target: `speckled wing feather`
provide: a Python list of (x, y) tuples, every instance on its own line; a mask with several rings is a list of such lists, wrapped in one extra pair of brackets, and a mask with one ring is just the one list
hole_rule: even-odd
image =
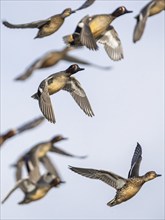
[(99, 38), (98, 42), (104, 45), (104, 48), (110, 58), (115, 61), (121, 60), (124, 56), (123, 54), (123, 50), (122, 46), (121, 41), (119, 38), (117, 33), (113, 26), (110, 26), (108, 30), (103, 34), (101, 38)]
[(146, 23), (149, 13), (150, 8), (154, 6), (155, 2), (153, 1), (151, 2), (149, 2), (141, 11), (139, 15), (135, 17), (137, 20), (137, 22), (134, 29), (133, 37), (133, 41), (134, 43), (139, 40), (140, 40), (141, 36), (142, 37), (146, 24)]
[(91, 107), (85, 92), (82, 88), (78, 80), (77, 81), (74, 77), (70, 77), (70, 78), (67, 83), (63, 89), (64, 90), (69, 91), (72, 96), (76, 102), (80, 107), (87, 115), (92, 117), (93, 115), (94, 117), (94, 114)]
[(139, 171), (140, 165), (142, 158), (142, 149), (139, 143), (137, 143), (137, 145), (135, 149), (133, 157), (131, 163), (131, 167), (128, 174), (128, 178), (134, 177), (138, 177), (139, 175)]
[(116, 189), (118, 189), (122, 188), (125, 183), (126, 183), (126, 179), (115, 174), (114, 173), (101, 170), (90, 169), (80, 168), (69, 166), (70, 169), (75, 172), (83, 176), (94, 179), (98, 179), (102, 181)]
[(29, 23), (23, 24), (14, 24), (10, 23), (7, 21), (3, 21), (3, 23), (6, 27), (11, 28), (23, 28), (21, 29), (28, 28), (39, 28), (44, 25), (51, 20), (49, 19), (51, 18), (49, 18), (45, 20), (41, 20)]
[(39, 106), (43, 114), (47, 120), (53, 123), (55, 123), (55, 119), (54, 112), (53, 110), (51, 101), (48, 90), (48, 84), (46, 80), (42, 81), (39, 87), (39, 92), (38, 90), (39, 96)]

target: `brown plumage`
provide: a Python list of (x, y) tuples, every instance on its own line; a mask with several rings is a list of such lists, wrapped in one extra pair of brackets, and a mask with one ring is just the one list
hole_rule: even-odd
[(129, 13), (133, 12), (132, 11), (128, 11), (124, 6), (117, 8), (113, 13), (109, 14), (102, 14), (91, 16), (85, 16), (78, 24), (73, 34), (69, 35), (63, 37), (64, 41), (67, 45), (74, 46), (85, 46), (89, 49), (93, 50), (97, 50), (98, 49), (97, 42), (103, 44), (106, 51), (108, 55), (111, 59), (115, 61), (119, 60), (123, 58), (123, 51), (119, 37), (113, 26), (110, 25), (116, 18), (122, 15)]
[(15, 129), (12, 129), (3, 134), (0, 135), (0, 145), (1, 147), (3, 143), (7, 140), (11, 138), (16, 135), (17, 135), (23, 132), (31, 129), (34, 128), (43, 122), (44, 118), (45, 117), (41, 117), (34, 119), (31, 121)]
[(78, 80), (71, 76), (79, 71), (85, 70), (77, 65), (78, 64), (74, 64), (65, 70), (51, 75), (45, 79), (41, 82), (38, 88), (38, 92), (31, 96), (33, 98), (38, 100), (40, 109), (43, 114), (47, 120), (53, 123), (55, 123), (55, 117), (52, 105), (50, 98), (50, 95), (54, 94), (61, 90), (65, 90), (69, 92), (79, 106), (85, 113), (86, 114), (91, 117), (95, 115), (94, 114), (91, 107), (85, 92), (78, 81)]
[(98, 68), (104, 70), (109, 70), (112, 68), (109, 66), (102, 66), (95, 64), (89, 62), (81, 59), (75, 56), (68, 55), (69, 51), (76, 49), (73, 47), (65, 47), (64, 49), (57, 51), (58, 50), (52, 51), (51, 51), (47, 53), (38, 59), (33, 62), (26, 70), (25, 72), (16, 78), (14, 79), (16, 80), (23, 81), (27, 79), (32, 75), (35, 70), (43, 69), (51, 67), (57, 64), (62, 60), (69, 62), (74, 63), (82, 64)]
[(41, 20), (28, 23), (24, 24), (14, 24), (10, 23), (7, 21), (3, 21), (3, 23), (6, 27), (11, 28), (19, 28), (23, 29), (30, 28), (38, 28), (39, 30), (35, 38), (42, 38), (50, 35), (56, 32), (63, 24), (65, 20), (65, 18), (69, 16), (79, 10), (84, 9), (90, 6), (96, 0), (86, 0), (86, 1), (82, 6), (75, 10), (73, 10), (70, 8), (65, 9), (62, 13), (55, 15), (52, 16), (44, 20)]
[(117, 205), (130, 199), (140, 190), (144, 183), (162, 175), (158, 174), (157, 175), (155, 171), (150, 171), (145, 174), (146, 175), (140, 176), (139, 175), (139, 169), (142, 158), (142, 149), (139, 143), (137, 143), (131, 163), (131, 167), (127, 179), (120, 176), (112, 172), (102, 170), (98, 170), (86, 168), (82, 168), (74, 167), (70, 166), (69, 168), (73, 171), (83, 176), (94, 179), (98, 179), (116, 189), (116, 194), (114, 199), (107, 203), (107, 205), (111, 207)]
[(133, 38), (133, 42), (135, 43), (140, 40), (143, 34), (146, 24), (148, 17), (155, 15), (159, 13), (164, 10), (165, 10), (165, 0), (151, 0), (147, 5), (143, 7), (139, 14), (135, 17), (136, 19), (136, 24), (134, 29)]

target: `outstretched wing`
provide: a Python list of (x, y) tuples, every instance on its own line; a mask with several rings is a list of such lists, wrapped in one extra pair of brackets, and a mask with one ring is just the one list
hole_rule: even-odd
[(117, 33), (113, 26), (110, 26), (109, 28), (102, 36), (98, 41), (100, 43), (104, 45), (104, 48), (106, 52), (111, 59), (115, 61), (121, 60), (124, 56), (123, 55), (123, 51), (121, 41), (119, 38)]
[(139, 171), (140, 165), (142, 158), (142, 149), (139, 143), (137, 143), (137, 145), (135, 149), (133, 157), (131, 163), (131, 167), (128, 174), (128, 178), (134, 177), (135, 175), (135, 177), (139, 176)]
[(94, 114), (91, 107), (85, 92), (82, 88), (78, 80), (77, 81), (74, 77), (70, 77), (70, 78), (67, 83), (63, 89), (64, 90), (69, 91), (72, 96), (76, 102), (80, 107), (87, 115), (92, 117), (93, 115), (94, 117)]
[(44, 118), (45, 117), (39, 117), (35, 119), (34, 119), (31, 121), (27, 123), (22, 126), (21, 125), (18, 129), (17, 127), (17, 133), (20, 133), (30, 129), (34, 128), (43, 122)]
[(79, 10), (84, 9), (88, 7), (94, 3), (96, 1), (94, 0), (86, 0), (85, 3), (84, 2), (82, 6), (75, 10), (74, 9), (75, 12)]
[(48, 84), (46, 80), (42, 81), (40, 85), (38, 90), (39, 96), (39, 106), (43, 114), (47, 120), (53, 123), (55, 123), (55, 118), (53, 109), (51, 101), (48, 90)]
[(22, 157), (15, 163), (17, 164), (14, 164), (10, 165), (16, 169), (15, 174), (15, 178), (17, 182), (19, 180), (22, 179), (23, 168), (24, 162)]
[(14, 24), (7, 22), (9, 21), (5, 21), (1, 22), (4, 23), (2, 24), (9, 28), (15, 29), (16, 28), (23, 28), (21, 29), (30, 28), (39, 28), (44, 25), (50, 21), (50, 18), (49, 18), (45, 20), (41, 20), (29, 23), (21, 24)]
[(24, 186), (24, 190), (22, 191), (26, 192), (29, 190), (26, 188), (30, 186), (30, 190), (33, 190), (31, 189), (35, 188), (35, 184), (31, 183), (28, 179), (22, 179), (18, 181), (17, 181), (16, 185), (13, 187), (14, 188), (9, 191), (9, 192), (2, 201), (2, 204), (6, 201), (15, 190), (20, 187), (22, 190), (23, 188), (23, 184)]
[(150, 8), (154, 6), (155, 2), (156, 1), (152, 1), (150, 2), (141, 10), (140, 14), (135, 17), (137, 21), (137, 22), (134, 29), (133, 38), (133, 42), (136, 43), (136, 41), (140, 40), (141, 36), (142, 37), (146, 24), (146, 23), (149, 13)]
[(47, 170), (49, 172), (52, 174), (53, 174), (57, 177), (60, 178), (59, 175), (59, 174), (56, 168), (55, 167), (55, 166), (47, 155), (43, 156), (45, 157), (40, 158), (41, 164), (42, 162), (44, 166)]
[(19, 76), (14, 79), (16, 80), (25, 80), (31, 76), (34, 71), (35, 70), (39, 69), (42, 65), (43, 61), (42, 59), (37, 59), (37, 60), (33, 62), (34, 63), (30, 65), (27, 69), (26, 71), (25, 69), (25, 72)]
[(24, 162), (29, 176), (29, 180), (35, 183), (38, 183), (36, 182), (40, 179), (41, 175), (39, 167), (39, 157), (38, 159), (37, 154), (38, 148), (37, 150), (33, 152), (28, 154), (28, 153), (24, 155)]
[(78, 25), (81, 29), (80, 34), (80, 42), (89, 49), (93, 50), (97, 50), (98, 48), (95, 38), (94, 38), (90, 28), (89, 25), (89, 16), (85, 16), (80, 22)]
[(75, 172), (83, 176), (94, 179), (98, 179), (102, 181), (116, 189), (118, 189), (122, 188), (125, 183), (126, 183), (126, 179), (125, 179), (122, 177), (118, 176), (118, 175), (111, 172), (104, 171), (102, 170), (88, 169), (75, 167), (69, 166), (70, 169)]
[(78, 158), (82, 159), (87, 157), (85, 156), (79, 156), (71, 154), (63, 150), (58, 148), (59, 147), (53, 146), (50, 151), (56, 153), (66, 156), (71, 157)]
[(89, 62), (76, 57), (71, 56), (69, 55), (65, 55), (63, 59), (64, 60), (74, 63), (77, 63), (86, 65), (95, 67), (99, 69), (105, 70), (109, 70), (113, 68), (110, 66), (102, 66), (92, 63)]

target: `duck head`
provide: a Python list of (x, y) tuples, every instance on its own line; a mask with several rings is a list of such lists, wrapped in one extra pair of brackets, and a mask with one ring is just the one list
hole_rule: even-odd
[(131, 11), (127, 10), (125, 6), (121, 6), (117, 8), (112, 14), (112, 16), (117, 17), (118, 17), (127, 13), (131, 13), (134, 11)]
[(145, 181), (148, 181), (153, 179), (157, 177), (160, 177), (161, 175), (162, 174), (158, 174), (154, 171), (150, 171), (146, 173), (145, 176)]
[(83, 69), (85, 68), (81, 68), (76, 64), (74, 64), (70, 66), (66, 71), (67, 74), (70, 75), (77, 73), (79, 71), (85, 70)]
[(70, 8), (66, 8), (62, 13), (62, 15), (64, 18), (69, 16), (74, 13), (76, 12), (71, 10), (73, 9)]

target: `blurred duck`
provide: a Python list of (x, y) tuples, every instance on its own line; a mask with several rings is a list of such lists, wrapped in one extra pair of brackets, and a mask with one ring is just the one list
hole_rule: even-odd
[[(20, 188), (24, 194), (24, 199), (17, 204), (27, 204), (31, 202), (36, 201), (44, 197), (49, 191), (52, 187), (57, 187), (59, 184), (64, 183), (61, 179), (57, 171), (52, 163), (48, 157), (46, 157), (47, 161), (47, 172), (42, 175), (41, 176), (40, 171), (38, 166), (32, 167), (29, 166), (29, 162), (27, 160), (26, 163), (27, 169), (29, 173), (29, 175), (28, 177), (23, 179), (19, 179), (14, 187), (6, 196), (3, 200), (2, 203), (4, 203), (14, 191), (18, 188)], [(36, 160), (38, 159), (36, 158), (35, 158)], [(38, 163), (38, 161), (35, 162)]]
[(112, 68), (108, 66), (109, 67), (100, 66), (96, 64), (93, 64), (87, 61), (85, 61), (76, 57), (69, 55), (68, 54), (69, 51), (75, 49), (72, 47), (66, 47), (62, 50), (58, 51), (51, 51), (47, 53), (35, 61), (28, 67), (26, 71), (15, 79), (16, 80), (21, 80), (21, 81), (25, 80), (31, 76), (35, 70), (42, 69), (44, 69), (55, 65), (60, 61), (62, 60), (74, 63), (82, 64), (86, 65), (91, 66), (105, 70), (108, 70)]
[(152, 0), (145, 6), (142, 9), (139, 14), (135, 17), (137, 21), (134, 31), (133, 36), (133, 42), (135, 43), (139, 40), (140, 40), (142, 36), (146, 25), (147, 19), (149, 17), (157, 14), (164, 10), (165, 10), (165, 0)]
[(6, 21), (3, 21), (3, 23), (6, 27), (11, 28), (23, 28), (21, 29), (30, 28), (38, 28), (39, 30), (35, 38), (42, 38), (50, 35), (56, 32), (63, 24), (65, 20), (65, 18), (69, 16), (79, 10), (84, 9), (88, 7), (93, 4), (95, 0), (87, 0), (82, 6), (75, 10), (73, 10), (70, 8), (65, 9), (62, 13), (52, 16), (44, 20), (35, 21), (30, 23), (22, 24), (12, 24)]
[(120, 39), (119, 39), (118, 35), (113, 26), (110, 25), (116, 18), (122, 15), (133, 12), (128, 10), (123, 6), (117, 8), (113, 13), (109, 14), (102, 14), (91, 16), (85, 16), (78, 24), (74, 33), (63, 37), (65, 43), (70, 46), (85, 46), (89, 49), (93, 50), (97, 50), (98, 46), (96, 42), (103, 44), (106, 51), (108, 55), (111, 59), (115, 61), (119, 60), (123, 58), (123, 51)]
[(91, 107), (85, 92), (84, 91), (80, 84), (78, 80), (70, 76), (80, 71), (84, 70), (85, 69), (79, 67), (77, 64), (73, 64), (67, 69), (51, 75), (42, 81), (39, 86), (38, 91), (38, 92), (31, 96), (33, 98), (38, 100), (40, 109), (43, 114), (47, 120), (53, 123), (55, 123), (55, 117), (50, 98), (50, 94), (51, 95), (61, 90), (65, 90), (69, 92), (82, 110), (89, 116), (94, 116), (94, 114)]
[(43, 117), (39, 117), (35, 119), (34, 119), (31, 121), (27, 123), (22, 126), (19, 127), (15, 129), (12, 129), (8, 131), (4, 134), (0, 135), (0, 145), (1, 147), (3, 143), (10, 138), (25, 131), (29, 130), (36, 127), (37, 126), (42, 123), (45, 118)]
[(94, 179), (98, 179), (102, 181), (111, 186), (117, 190), (115, 198), (106, 204), (111, 207), (117, 205), (130, 199), (131, 198), (140, 190), (144, 183), (162, 175), (158, 174), (157, 175), (155, 171), (150, 171), (145, 174), (146, 175), (140, 176), (139, 175), (139, 169), (142, 158), (142, 150), (141, 145), (137, 143), (132, 160), (131, 165), (128, 176), (128, 180), (114, 173), (102, 170), (89, 169), (73, 167), (72, 166), (68, 167), (73, 171), (83, 176)]
[[(47, 163), (47, 154), (49, 152), (51, 152), (66, 156), (76, 158), (83, 159), (87, 157), (85, 156), (79, 156), (71, 154), (55, 146), (56, 143), (61, 141), (63, 140), (67, 140), (67, 138), (66, 138), (61, 135), (56, 135), (56, 136), (51, 139), (51, 140), (44, 142), (42, 142), (36, 145), (29, 150), (29, 151), (19, 158), (15, 165), (11, 165), (15, 167), (16, 167), (16, 179), (17, 181), (21, 179), (22, 179), (22, 170), (25, 165), (26, 167), (26, 163), (28, 159), (29, 165), (31, 162), (31, 166), (34, 167), (39, 166), (38, 161), (41, 162), (50, 172), (50, 167), (53, 169), (53, 166), (50, 166), (50, 163), (49, 160)], [(47, 168), (47, 164), (48, 163), (49, 161), (49, 164)], [(36, 162), (37, 160), (37, 164)], [(30, 167), (30, 165), (28, 166)]]

